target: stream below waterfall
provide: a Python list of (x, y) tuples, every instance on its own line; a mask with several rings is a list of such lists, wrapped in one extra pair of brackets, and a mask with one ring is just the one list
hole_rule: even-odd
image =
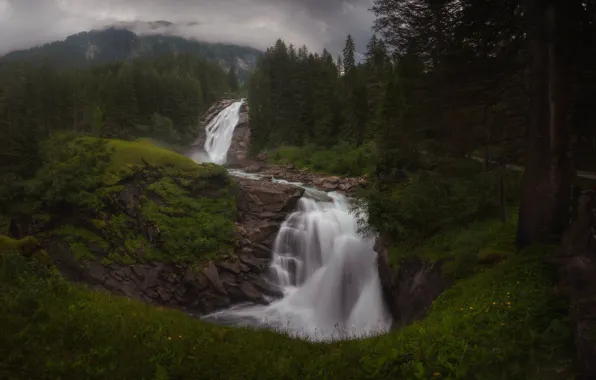
[[(288, 183), (305, 188), (305, 193), (294, 212), (289, 215), (282, 225), (275, 241), (271, 262), (267, 276), (282, 289), (284, 296), (266, 305), (243, 304), (204, 316), (203, 319), (218, 323), (237, 326), (271, 328), (298, 337), (314, 341), (348, 339), (380, 334), (389, 330), (391, 318), (384, 304), (376, 262), (376, 254), (373, 249), (374, 236), (363, 236), (359, 233), (357, 216), (353, 211), (348, 198), (337, 192), (326, 193), (316, 189), (274, 178), (273, 182)], [(225, 109), (208, 124), (205, 148), (210, 162), (224, 163), (230, 144), (242, 102), (236, 102)], [(229, 169), (231, 175), (260, 181), (260, 175)]]

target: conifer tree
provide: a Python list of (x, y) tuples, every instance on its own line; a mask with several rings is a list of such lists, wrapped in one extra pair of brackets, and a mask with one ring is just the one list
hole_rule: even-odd
[(229, 70), (228, 75), (228, 85), (231, 91), (236, 93), (239, 89), (239, 84), (237, 76), (237, 69), (235, 65), (232, 65)]

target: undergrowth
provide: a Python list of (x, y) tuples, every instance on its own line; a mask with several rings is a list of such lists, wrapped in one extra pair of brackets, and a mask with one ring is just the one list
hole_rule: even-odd
[(442, 262), (442, 270), (445, 275), (461, 278), (465, 277), (477, 270), (499, 262), (515, 254), (516, 249), (514, 244), (517, 224), (517, 210), (513, 207), (508, 210), (509, 217), (505, 223), (499, 220), (490, 219), (471, 223), (439, 232), (422, 243), (404, 241), (390, 247), (388, 251), (388, 259), (393, 266), (398, 266), (401, 261), (408, 258), (415, 257), (431, 263)]
[[(14, 253), (0, 256), (0, 377), (8, 379), (55, 379), (59, 378), (104, 379), (270, 379), (483, 379), (568, 379), (572, 371), (572, 338), (565, 319), (566, 308), (554, 294), (552, 273), (542, 261), (548, 248), (534, 247), (515, 255), (509, 255), (499, 264), (480, 269), (467, 279), (460, 280), (434, 302), (430, 315), (424, 320), (387, 335), (359, 340), (328, 343), (310, 343), (271, 332), (218, 326), (193, 319), (180, 312), (153, 307), (133, 300), (94, 291), (69, 283), (52, 272)], [(464, 249), (465, 239), (450, 239), (453, 249)]]

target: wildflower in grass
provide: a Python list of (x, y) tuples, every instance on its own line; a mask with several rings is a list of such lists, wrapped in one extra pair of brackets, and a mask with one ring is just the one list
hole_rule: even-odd
[(507, 301), (506, 303), (507, 305), (511, 305), (511, 302)]
[(173, 338), (169, 337), (168, 336), (168, 340), (171, 340)]
[(470, 310), (473, 310), (473, 307), (469, 307)]
[(496, 305), (496, 302), (493, 302), (493, 305)]

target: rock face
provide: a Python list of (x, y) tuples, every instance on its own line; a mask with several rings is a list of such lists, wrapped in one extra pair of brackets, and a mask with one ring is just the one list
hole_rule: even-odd
[(380, 236), (375, 243), (375, 250), (378, 255), (378, 267), (384, 299), (393, 317), (393, 329), (401, 328), (425, 317), (433, 301), (446, 289), (450, 286), (450, 280), (443, 277), (440, 263), (434, 264), (424, 262), (417, 258), (408, 259), (400, 263), (399, 268), (396, 272), (389, 264), (387, 254), (388, 241)]
[(589, 191), (580, 196), (576, 214), (571, 225), (563, 236), (561, 249), (551, 259), (559, 269), (559, 289), (570, 301), (570, 318), (573, 331), (578, 361), (582, 374), (578, 379), (596, 379), (596, 317), (596, 300), (594, 296), (596, 292), (596, 193)]
[(244, 244), (243, 251), (251, 253), (260, 258), (270, 258), (271, 250), (275, 237), (281, 224), (289, 213), (295, 209), (298, 201), (304, 193), (304, 189), (290, 185), (272, 183), (240, 178), (235, 179), (239, 185), (239, 192), (236, 197), (240, 218), (237, 226), (243, 238), (242, 244)]

